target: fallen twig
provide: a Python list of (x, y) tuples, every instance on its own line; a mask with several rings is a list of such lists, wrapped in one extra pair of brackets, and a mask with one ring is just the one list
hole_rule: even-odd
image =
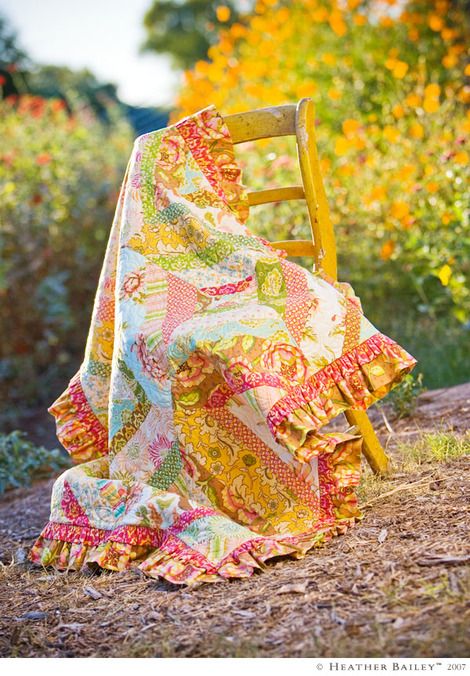
[(413, 482), (399, 486), (391, 490), (381, 494), (360, 506), (361, 509), (368, 507), (384, 498), (396, 493), (402, 491), (412, 488), (418, 485), (421, 485), (426, 483), (431, 484), (436, 480), (434, 479), (430, 480), (427, 476), (426, 478)]
[(458, 557), (446, 556), (448, 557), (431, 557), (420, 559), (416, 561), (417, 565), (423, 566), (446, 565), (461, 565), (470, 562), (470, 555), (466, 556)]

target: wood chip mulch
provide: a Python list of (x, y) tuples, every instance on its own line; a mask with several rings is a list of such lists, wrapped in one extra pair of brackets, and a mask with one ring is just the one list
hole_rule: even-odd
[[(246, 580), (230, 580), (188, 588), (146, 578), (134, 570), (123, 573), (60, 573), (31, 566), (26, 559), (28, 549), (47, 519), (52, 481), (42, 481), (32, 487), (6, 493), (0, 504), (0, 657), (455, 657), (470, 656), (470, 551), (468, 530), (470, 457), (465, 456), (446, 463), (427, 463), (415, 471), (387, 478), (373, 496), (363, 498), (365, 517), (355, 528), (297, 561), (287, 557), (268, 561), (265, 570)], [(470, 416), (464, 410), (470, 401), (470, 385), (422, 395), (415, 417), (392, 424), (396, 439), (414, 429), (428, 432), (446, 422), (447, 428), (463, 432)]]

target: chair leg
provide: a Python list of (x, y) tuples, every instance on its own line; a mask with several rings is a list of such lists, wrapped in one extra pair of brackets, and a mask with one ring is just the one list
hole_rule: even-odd
[(366, 412), (361, 410), (354, 410), (350, 409), (344, 412), (349, 423), (358, 427), (363, 437), (363, 452), (368, 462), (374, 473), (381, 475), (386, 475), (389, 470), (389, 459), (378, 439)]

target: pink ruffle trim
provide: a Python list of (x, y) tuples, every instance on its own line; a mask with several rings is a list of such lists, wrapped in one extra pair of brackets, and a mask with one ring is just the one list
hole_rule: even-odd
[(56, 435), (60, 442), (72, 457), (75, 462), (85, 462), (107, 454), (108, 450), (108, 431), (101, 423), (91, 408), (82, 387), (79, 371), (72, 378), (67, 388), (59, 398), (48, 408), (48, 412), (55, 417), (57, 426)]
[(264, 562), (273, 557), (290, 555), (298, 559), (303, 558), (309, 550), (326, 542), (354, 525), (361, 515), (357, 515), (338, 522), (325, 522), (314, 531), (294, 536), (285, 536), (255, 537), (241, 544), (216, 563), (209, 561), (204, 555), (188, 546), (174, 535), (167, 535), (156, 549), (148, 544), (147, 537), (143, 544), (134, 544), (106, 539), (100, 544), (91, 544), (85, 541), (77, 542), (47, 538), (48, 534), (61, 524), (48, 524), (30, 552), (31, 562), (45, 566), (52, 566), (60, 570), (78, 570), (87, 565), (97, 565), (106, 570), (123, 571), (135, 565), (149, 577), (157, 578), (161, 577), (175, 584), (190, 584), (201, 581), (217, 581), (229, 578), (246, 578), (252, 576), (255, 571), (265, 568)]
[(364, 410), (376, 401), (384, 397), (416, 364), (416, 360), (393, 340), (381, 333), (377, 333), (313, 375), (306, 383), (295, 387), (272, 407), (267, 416), (267, 423), (275, 439), (293, 453), (301, 460), (310, 459), (311, 455), (302, 447), (306, 445), (322, 450), (318, 443), (323, 436), (315, 434), (319, 428), (325, 425), (341, 412), (349, 408)]

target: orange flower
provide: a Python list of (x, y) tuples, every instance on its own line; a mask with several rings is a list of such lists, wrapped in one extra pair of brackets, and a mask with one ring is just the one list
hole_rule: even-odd
[(392, 255), (395, 249), (395, 243), (391, 240), (387, 240), (382, 246), (380, 250), (380, 258), (385, 261), (389, 259)]
[(339, 100), (341, 97), (341, 93), (338, 89), (334, 88), (330, 88), (327, 93), (328, 96), (333, 100)]
[(37, 164), (41, 165), (45, 165), (49, 163), (51, 161), (52, 157), (49, 153), (42, 153), (38, 155), (37, 154), (36, 160)]
[(409, 206), (406, 202), (400, 201), (394, 201), (391, 206), (391, 216), (399, 220), (406, 218), (409, 214)]
[(439, 184), (435, 181), (430, 181), (426, 186), (427, 191), (433, 194), (439, 190)]
[(226, 22), (230, 19), (231, 13), (231, 12), (230, 8), (226, 6), (221, 5), (216, 8), (216, 15), (219, 22)]
[(469, 160), (469, 154), (465, 151), (461, 151), (457, 153), (456, 153), (453, 159), (457, 164), (464, 165), (468, 164)]
[(431, 14), (428, 19), (428, 24), (432, 31), (439, 32), (443, 29), (444, 25), (442, 18), (435, 14)]
[(404, 107), (399, 104), (396, 104), (392, 109), (392, 114), (398, 119), (404, 117), (405, 113)]
[(366, 24), (367, 22), (367, 17), (363, 14), (356, 14), (353, 19), (354, 24), (358, 26), (362, 26)]
[(368, 204), (378, 201), (382, 201), (386, 199), (387, 195), (385, 188), (382, 186), (376, 186), (364, 199), (365, 203)]
[(405, 101), (410, 108), (415, 108), (419, 106), (421, 102), (421, 97), (416, 94), (411, 94), (406, 97)]
[(340, 12), (338, 11), (333, 11), (330, 16), (329, 20), (329, 24), (334, 33), (340, 37), (343, 37), (347, 32), (347, 27)]
[(441, 61), (445, 68), (453, 68), (458, 62), (458, 58), (453, 54), (448, 53), (450, 54), (448, 54), (442, 58), (442, 61)]

